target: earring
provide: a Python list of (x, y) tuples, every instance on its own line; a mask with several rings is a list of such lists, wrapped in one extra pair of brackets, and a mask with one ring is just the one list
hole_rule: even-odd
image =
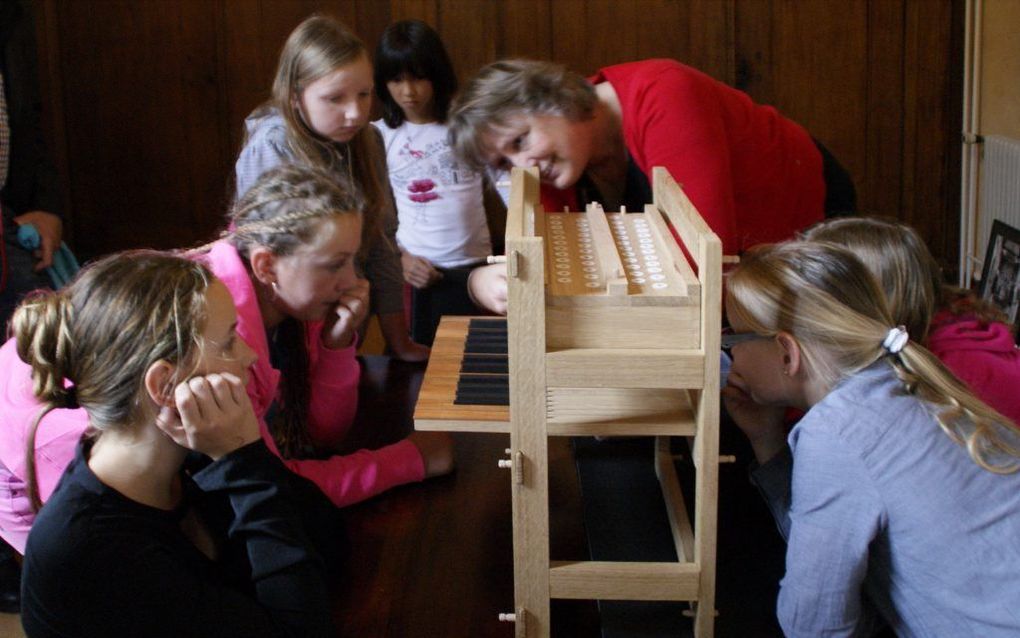
[(275, 280), (271, 282), (271, 291), (272, 289), (274, 299), (279, 296), (278, 295), (278, 285), (276, 281)]

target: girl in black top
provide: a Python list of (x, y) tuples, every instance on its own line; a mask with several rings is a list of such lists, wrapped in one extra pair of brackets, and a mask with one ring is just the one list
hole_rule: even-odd
[[(57, 489), (36, 520), (26, 548), (23, 588), (23, 623), (28, 636), (331, 636), (324, 563), (301, 521), (308, 501), (303, 485), (261, 443), (258, 424), (244, 388), (254, 353), (235, 333), (236, 313), (228, 290), (200, 264), (155, 252), (137, 252), (109, 257), (90, 267), (65, 291), (34, 298), (20, 306), (12, 322), (20, 357), (32, 366), (35, 392), (48, 407), (83, 407), (96, 434), (86, 436)], [(188, 473), (189, 450), (213, 459), (205, 468)]]

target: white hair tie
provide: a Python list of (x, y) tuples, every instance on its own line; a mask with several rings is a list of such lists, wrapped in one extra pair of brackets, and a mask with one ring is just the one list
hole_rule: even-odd
[(909, 336), (905, 326), (901, 325), (894, 328), (890, 329), (881, 345), (891, 354), (898, 354), (905, 347), (909, 340)]

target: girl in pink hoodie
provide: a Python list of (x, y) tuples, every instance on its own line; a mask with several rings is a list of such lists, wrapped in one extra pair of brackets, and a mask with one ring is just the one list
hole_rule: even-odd
[(834, 243), (850, 248), (879, 281), (886, 293), (894, 318), (934, 354), (982, 400), (1015, 423), (1020, 423), (1020, 394), (1015, 391), (1020, 385), (1020, 354), (1016, 347), (1014, 335), (1003, 313), (989, 303), (976, 298), (973, 292), (945, 285), (939, 266), (923, 241), (912, 227), (892, 220), (858, 217), (831, 219), (808, 230), (803, 237), (808, 240)]
[[(237, 308), (237, 333), (257, 355), (247, 387), (267, 446), (294, 472), (313, 481), (336, 506), (351, 505), (395, 486), (450, 472), (453, 466), (452, 441), (443, 433), (413, 433), (406, 439), (382, 448), (339, 455), (335, 453), (353, 426), (360, 373), (356, 355), (356, 330), (366, 315), (368, 287), (355, 273), (353, 259), (359, 247), (361, 232), (360, 198), (336, 184), (335, 177), (308, 167), (284, 166), (267, 172), (236, 204), (231, 216), (233, 228), (221, 239), (191, 256), (204, 262), (229, 291)], [(41, 501), (46, 502), (73, 456), (76, 444), (89, 424), (84, 410), (54, 409), (39, 422), (34, 444), (35, 477), (26, 468), (27, 433), (42, 407), (33, 391), (30, 367), (19, 359), (13, 339), (0, 348), (0, 535), (21, 553), (36, 513), (27, 494), (30, 480), (35, 481)]]

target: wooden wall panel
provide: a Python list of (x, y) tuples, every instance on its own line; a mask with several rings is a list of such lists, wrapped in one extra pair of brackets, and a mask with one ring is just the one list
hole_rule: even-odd
[(903, 199), (902, 174), (904, 91), (904, 65), (891, 63), (903, 59), (904, 8), (901, 3), (873, 2), (869, 4), (868, 28), (868, 78), (865, 99), (867, 119), (865, 127), (865, 166), (855, 174), (862, 208), (876, 214), (895, 217), (901, 209)]
[(485, 64), (497, 59), (497, 46), (502, 30), (499, 20), (500, 6), (495, 2), (478, 2), (474, 0), (443, 0), (438, 17), (438, 30), (448, 51), (455, 69), (461, 77), (467, 78)]
[(502, 5), (502, 12), (499, 19), (502, 29), (501, 37), (497, 47), (497, 58), (524, 57), (536, 59), (553, 59), (553, 33), (550, 0), (507, 0)]
[(462, 80), (491, 60), (514, 56), (554, 59), (585, 75), (606, 64), (650, 57), (674, 57), (748, 92), (755, 100), (776, 106), (829, 146), (855, 176), (862, 211), (894, 215), (916, 225), (945, 264), (955, 264), (959, 153), (957, 148), (962, 74), (962, 0), (172, 0), (81, 2), (72, 0), (37, 0), (46, 119), (58, 164), (67, 176), (74, 248), (85, 257), (133, 246), (181, 247), (209, 237), (220, 224), (245, 116), (266, 97), (284, 37), (308, 14), (321, 11), (344, 20), (372, 47), (391, 20), (421, 18), (440, 31)]
[[(867, 93), (867, 8), (865, 0), (850, 0), (841, 3), (839, 21), (831, 19), (831, 6), (821, 3), (801, 3), (794, 0), (784, 0), (774, 4), (772, 36), (773, 63), (769, 70), (772, 77), (777, 79), (771, 99), (762, 101), (775, 105), (782, 113), (801, 124), (833, 152), (853, 175), (863, 174), (865, 137), (859, 133), (866, 128), (866, 102), (859, 98)], [(796, 82), (782, 81), (786, 78), (795, 78)]]
[(952, 32), (953, 13), (960, 8), (946, 2), (934, 3), (925, 0), (908, 0), (905, 14), (906, 38), (904, 57), (906, 92), (904, 126), (904, 195), (900, 218), (915, 226), (948, 272), (955, 273), (957, 267), (959, 220), (958, 214), (948, 214), (946, 203), (951, 203), (953, 213), (958, 211), (960, 188), (960, 154), (959, 147), (962, 105), (962, 79), (959, 74), (947, 73), (946, 69), (960, 68), (962, 61), (963, 40)]
[[(212, 4), (195, 2), (161, 3), (159, 12), (136, 2), (68, 3), (61, 6), (58, 16), (63, 107), (77, 249), (85, 255), (94, 255), (116, 247), (136, 246), (140, 240), (159, 247), (186, 246), (209, 229), (205, 210), (195, 205), (209, 194), (208, 182), (220, 179), (217, 130), (200, 124), (200, 112), (217, 112), (216, 87), (200, 79), (204, 62), (214, 58), (213, 32), (202, 27), (213, 23)], [(97, 8), (104, 12), (101, 20), (95, 15)]]
[(690, 5), (666, 0), (639, 0), (629, 3), (615, 2), (611, 0), (561, 0), (552, 3), (553, 31), (553, 59), (565, 63), (570, 68), (587, 75), (601, 67), (620, 62), (659, 57), (670, 57), (690, 61), (690, 49), (685, 35)]

